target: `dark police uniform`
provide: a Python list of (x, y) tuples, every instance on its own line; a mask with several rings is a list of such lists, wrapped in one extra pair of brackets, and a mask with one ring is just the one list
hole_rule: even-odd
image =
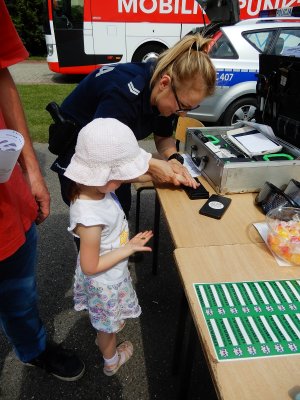
[[(138, 141), (143, 139), (153, 133), (158, 136), (169, 137), (173, 135), (173, 126), (176, 116), (164, 117), (159, 115), (159, 111), (150, 104), (150, 82), (154, 67), (152, 63), (127, 63), (123, 64), (118, 64), (106, 65), (94, 71), (84, 78), (67, 98), (63, 102), (60, 106), (63, 116), (75, 122), (80, 129), (96, 118), (115, 118), (129, 127), (133, 132)], [(74, 148), (71, 148), (67, 153), (60, 155), (55, 161), (51, 167), (51, 169), (59, 174), (62, 190), (62, 194), (66, 203), (69, 203), (66, 196), (67, 184), (67, 178), (63, 177), (64, 172), (69, 163), (74, 152)], [(128, 215), (131, 201), (130, 189), (130, 185), (123, 185), (116, 191), (126, 214)]]

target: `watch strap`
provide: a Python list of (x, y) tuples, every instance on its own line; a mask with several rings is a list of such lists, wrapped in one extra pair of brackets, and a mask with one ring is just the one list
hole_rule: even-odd
[(184, 164), (184, 160), (183, 156), (179, 153), (174, 153), (168, 158), (168, 162), (169, 161), (173, 159), (176, 159), (178, 161), (182, 164)]

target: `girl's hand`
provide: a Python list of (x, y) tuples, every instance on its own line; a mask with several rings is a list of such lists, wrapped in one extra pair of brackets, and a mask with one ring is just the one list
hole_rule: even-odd
[(195, 188), (197, 188), (199, 185), (191, 176), (187, 169), (181, 164), (176, 160), (165, 161), (163, 160), (151, 159), (149, 163), (149, 168), (148, 172), (151, 176), (153, 181), (158, 184), (172, 184), (176, 186), (180, 186), (181, 184)]
[[(158, 184), (173, 184), (176, 186), (180, 186), (180, 185), (184, 180), (185, 182), (185, 178), (174, 172), (172, 168), (170, 163), (164, 160), (152, 159), (149, 162), (149, 168), (148, 173), (150, 174), (153, 181)], [(177, 180), (179, 176), (180, 180)]]
[(125, 247), (129, 247), (132, 251), (132, 255), (134, 252), (151, 251), (152, 251), (151, 247), (146, 247), (145, 245), (153, 236), (153, 235), (152, 231), (145, 231), (139, 233), (128, 242), (125, 246)]
[(186, 167), (183, 165), (178, 161), (174, 159), (171, 159), (171, 160), (167, 162), (170, 164), (173, 171), (175, 172), (177, 180), (181, 182), (183, 185), (193, 187), (195, 190), (199, 185), (190, 174)]

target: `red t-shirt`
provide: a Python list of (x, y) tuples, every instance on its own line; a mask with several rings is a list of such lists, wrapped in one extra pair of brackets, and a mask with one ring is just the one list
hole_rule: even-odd
[[(25, 241), (25, 233), (30, 227), (37, 216), (37, 205), (28, 185), (23, 176), (20, 166), (17, 164), (13, 171), (9, 180), (4, 183), (0, 183), (0, 261), (12, 255)], [(5, 68), (18, 62), (22, 61), (28, 57), (28, 53), (22, 43), (9, 16), (4, 0), (0, 0), (0, 68)], [(0, 111), (0, 129), (5, 128), (5, 122)]]

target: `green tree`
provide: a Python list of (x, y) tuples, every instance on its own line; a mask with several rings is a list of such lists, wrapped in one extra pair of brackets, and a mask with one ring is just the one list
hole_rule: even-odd
[(22, 40), (30, 55), (35, 56), (44, 56), (46, 53), (46, 48), (43, 30), (43, 20), (44, 0), (5, 0), (11, 17)]

